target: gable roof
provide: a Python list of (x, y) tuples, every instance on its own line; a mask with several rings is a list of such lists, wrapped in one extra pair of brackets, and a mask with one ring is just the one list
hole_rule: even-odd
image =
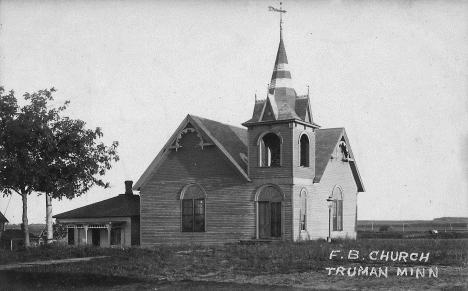
[(123, 217), (140, 216), (140, 195), (121, 194), (115, 197), (85, 206), (66, 212), (58, 214), (52, 217), (62, 219), (69, 218), (93, 218), (116, 217)]
[[(188, 123), (192, 124), (199, 133), (203, 135), (208, 140), (217, 146), (217, 147), (227, 159), (247, 181), (251, 181), (247, 174), (247, 164), (244, 158), (247, 158), (248, 133), (246, 129), (191, 115), (187, 116), (140, 178), (135, 184), (133, 190), (139, 190), (144, 186), (151, 175), (161, 162), (168, 149), (180, 132), (185, 128)], [(315, 176), (313, 180), (314, 183), (319, 183), (327, 166), (331, 156), (342, 136), (344, 136), (352, 157), (352, 152), (344, 128), (332, 128), (328, 129), (316, 129), (315, 162)], [(365, 192), (364, 188), (355, 160), (349, 162), (359, 192)], [(258, 109), (263, 106), (265, 101), (256, 102), (256, 108)], [(296, 119), (297, 116), (291, 117)]]
[(214, 144), (225, 158), (246, 181), (251, 181), (247, 174), (247, 163), (243, 160), (242, 156), (247, 157), (248, 152), (247, 147), (247, 132), (245, 129), (222, 123), (208, 119), (195, 116), (189, 114), (181, 123), (165, 145), (158, 154), (139, 179), (134, 185), (133, 190), (140, 190), (146, 183), (151, 175), (158, 167), (167, 153), (172, 144), (179, 134), (186, 126), (189, 123), (203, 136), (210, 142)]
[(9, 222), (1, 212), (0, 213), (0, 223), (5, 222)]
[(316, 142), (315, 149), (316, 153), (315, 160), (315, 172), (314, 183), (319, 183), (331, 158), (331, 155), (341, 139), (342, 136), (344, 136), (347, 146), (353, 160), (350, 160), (349, 162), (354, 179), (358, 188), (358, 192), (365, 192), (364, 186), (361, 178), (352, 152), (351, 147), (344, 128), (330, 128), (328, 129), (317, 129), (315, 137), (316, 137)]
[(191, 115), (192, 119), (196, 121), (198, 125), (202, 127), (212, 140), (230, 159), (234, 160), (238, 167), (242, 169), (247, 177), (247, 163), (242, 158), (241, 154), (247, 156), (248, 152), (247, 146), (248, 140), (248, 132), (243, 128), (238, 127), (199, 117)]

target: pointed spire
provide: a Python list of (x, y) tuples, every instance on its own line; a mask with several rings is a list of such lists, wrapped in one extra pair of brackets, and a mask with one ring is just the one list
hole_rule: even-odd
[[(283, 40), (282, 23), (282, 16), (280, 19), (280, 41), (274, 68), (269, 89), (269, 94), (273, 95), (278, 105), (283, 104), (288, 104), (290, 108), (295, 108), (295, 104), (296, 94), (295, 90), (292, 85), (291, 74), (289, 70), (288, 62), (284, 44)], [(285, 11), (280, 8), (280, 11)]]

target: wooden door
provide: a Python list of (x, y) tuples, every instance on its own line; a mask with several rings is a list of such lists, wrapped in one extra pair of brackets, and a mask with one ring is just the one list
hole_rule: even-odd
[(270, 220), (271, 229), (270, 236), (276, 238), (281, 237), (281, 202), (271, 202), (270, 205), (270, 212), (271, 222)]
[(270, 232), (271, 228), (270, 223), (270, 206), (268, 201), (264, 202), (258, 202), (258, 220), (259, 238), (266, 238), (266, 239), (270, 238)]
[(100, 246), (100, 229), (98, 228), (93, 228), (91, 232), (92, 234), (92, 245), (96, 246)]

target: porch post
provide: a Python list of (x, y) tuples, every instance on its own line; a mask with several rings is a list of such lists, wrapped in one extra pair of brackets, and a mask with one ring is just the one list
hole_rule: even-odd
[(107, 224), (108, 238), (108, 244), (110, 248), (111, 246), (111, 222), (109, 222), (108, 226)]

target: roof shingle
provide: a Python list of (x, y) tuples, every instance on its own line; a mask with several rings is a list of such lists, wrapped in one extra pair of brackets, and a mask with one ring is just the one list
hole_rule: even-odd
[(66, 212), (58, 214), (52, 217), (62, 219), (69, 218), (92, 218), (115, 217), (123, 217), (140, 216), (140, 196), (138, 195), (121, 194), (115, 197), (85, 206)]
[(5, 222), (9, 222), (1, 212), (0, 213), (0, 223)]
[(320, 129), (316, 130), (315, 141), (316, 139), (315, 152), (315, 174), (314, 183), (319, 183), (324, 172), (330, 159), (332, 153), (339, 141), (344, 130), (344, 128), (331, 128), (329, 129)]

